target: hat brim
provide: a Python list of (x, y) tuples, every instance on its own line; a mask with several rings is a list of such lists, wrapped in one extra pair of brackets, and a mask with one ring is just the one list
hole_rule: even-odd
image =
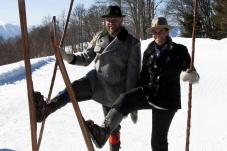
[(158, 26), (149, 28), (145, 31), (149, 34), (151, 34), (153, 29), (162, 28), (169, 28), (167, 29), (171, 30), (175, 27), (167, 25), (160, 25)]
[(122, 16), (116, 15), (104, 15), (100, 17), (103, 17), (101, 18), (112, 17), (125, 17), (127, 15), (120, 15)]

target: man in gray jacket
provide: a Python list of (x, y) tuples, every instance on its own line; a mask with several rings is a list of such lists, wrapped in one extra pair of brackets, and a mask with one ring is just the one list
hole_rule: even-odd
[[(60, 49), (62, 56), (62, 58), (70, 64), (76, 65), (87, 66), (94, 60), (95, 65), (95, 69), (90, 71), (82, 78), (78, 80), (73, 81), (72, 84), (77, 101), (79, 102), (87, 100), (94, 100), (103, 105), (104, 116), (106, 116), (114, 102), (121, 94), (127, 92), (136, 87), (141, 69), (141, 56), (140, 41), (128, 33), (128, 32), (122, 25), (124, 15), (122, 15), (120, 8), (117, 6), (109, 6), (106, 12), (103, 16), (105, 23), (105, 29), (94, 36), (88, 47), (84, 52), (76, 54), (67, 54), (64, 49)], [(41, 122), (49, 115), (58, 109), (70, 102), (69, 96), (66, 89), (63, 89), (57, 96), (50, 100), (51, 103), (49, 104), (42, 100), (36, 101), (36, 110), (37, 122)], [(111, 134), (109, 138), (110, 146), (110, 150), (119, 150), (120, 146), (120, 124)], [(137, 118), (137, 112), (133, 112), (134, 116), (131, 116), (134, 123), (136, 122)]]

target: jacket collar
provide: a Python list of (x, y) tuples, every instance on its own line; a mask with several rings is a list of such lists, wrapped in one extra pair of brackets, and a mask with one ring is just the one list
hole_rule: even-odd
[[(128, 31), (122, 26), (121, 30), (117, 36), (118, 39), (124, 42), (126, 41), (128, 35)], [(107, 30), (105, 28), (101, 33), (99, 39), (101, 39), (101, 38), (106, 36), (109, 35)]]
[(168, 36), (166, 42), (164, 44), (160, 45), (161, 46), (156, 45), (159, 50), (163, 49), (164, 48), (168, 50), (171, 50), (173, 48), (172, 39), (170, 36)]
[[(157, 45), (156, 45), (155, 41), (153, 41), (147, 46), (149, 47), (145, 50), (143, 58), (143, 63), (148, 66), (153, 63), (155, 56), (155, 49)], [(157, 47), (159, 50), (164, 49), (169, 50), (167, 51), (172, 50), (173, 46), (173, 44), (172, 40), (170, 36), (169, 37), (168, 35), (167, 40), (163, 45)], [(165, 60), (166, 62), (166, 59), (162, 59)]]

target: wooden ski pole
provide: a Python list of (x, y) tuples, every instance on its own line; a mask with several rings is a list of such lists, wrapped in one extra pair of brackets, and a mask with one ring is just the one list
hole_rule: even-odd
[(19, 11), (20, 19), (21, 30), (23, 47), (24, 51), (24, 58), (26, 75), (27, 87), (28, 95), (28, 99), (30, 118), (31, 135), (32, 145), (32, 150), (34, 151), (38, 151), (37, 144), (37, 136), (36, 132), (37, 128), (36, 120), (35, 107), (34, 98), (33, 96), (34, 92), (32, 78), (30, 59), (29, 45), (27, 28), (26, 13), (25, 3), (24, 0), (18, 0)]
[(66, 22), (64, 27), (64, 31), (60, 41), (60, 43), (59, 47), (62, 47), (63, 45), (64, 40), (65, 38), (68, 25), (69, 21), (72, 8), (74, 0), (71, 0), (70, 6), (67, 17)]
[[(67, 17), (66, 22), (64, 27), (64, 31), (61, 38), (59, 47), (63, 47), (63, 45), (66, 34), (69, 21), (72, 8), (74, 0), (71, 0), (71, 1)], [(56, 75), (57, 65), (57, 60), (55, 63), (54, 72), (53, 70), (53, 75), (50, 88), (50, 91), (48, 95), (47, 101), (48, 101), (50, 100), (53, 87)]]
[[(64, 27), (64, 31), (61, 38), (59, 47), (62, 47), (63, 45), (66, 34), (69, 21), (72, 8), (74, 0), (71, 0), (70, 7), (68, 13), (66, 22)], [(52, 80), (50, 88), (50, 92), (49, 92), (47, 100), (49, 101), (51, 97), (51, 94), (53, 87), (56, 75), (57, 65), (57, 61), (55, 62), (55, 66), (54, 68)]]
[[(63, 44), (65, 37), (68, 25), (68, 24), (70, 17), (71, 12), (74, 0), (71, 0), (71, 1), (68, 13), (66, 22), (64, 27), (64, 31), (62, 37), (61, 36), (60, 46), (58, 47), (62, 47), (63, 45)], [(47, 103), (50, 100), (54, 84), (57, 70), (57, 65), (58, 67), (57, 61), (55, 61), (54, 69), (52, 78), (50, 87), (47, 99)], [(39, 150), (40, 146), (42, 138), (43, 132), (44, 130), (45, 120), (44, 120), (41, 125), (41, 126), (38, 142), (38, 148)]]
[[(64, 31), (61, 38), (59, 47), (62, 47), (63, 45), (66, 34), (69, 21), (72, 8), (74, 0), (71, 0), (70, 6), (67, 17), (66, 23), (64, 27)], [(57, 61), (55, 62), (55, 66), (54, 68), (52, 80), (50, 88), (50, 92), (49, 92), (47, 100), (49, 101), (50, 100), (53, 87), (56, 75), (57, 65)]]
[[(186, 146), (185, 150), (188, 151), (189, 151), (189, 145), (190, 135), (191, 119), (191, 115), (192, 93), (192, 84), (189, 84), (188, 102), (188, 106), (187, 121), (186, 138)], [(191, 58), (190, 69), (193, 69), (194, 67), (194, 63), (195, 43), (196, 26), (197, 24), (197, 2), (198, 4), (197, 0), (194, 0), (194, 21), (192, 35), (192, 45)]]

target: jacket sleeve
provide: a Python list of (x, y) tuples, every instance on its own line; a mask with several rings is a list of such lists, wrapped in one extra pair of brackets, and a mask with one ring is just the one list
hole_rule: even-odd
[(147, 67), (145, 67), (147, 66), (143, 64), (141, 73), (140, 74), (138, 85), (146, 85), (150, 83), (150, 75)]
[(179, 49), (178, 53), (179, 51), (179, 61), (178, 61), (180, 66), (183, 71), (185, 71), (190, 68), (190, 64), (191, 60), (190, 55), (186, 46), (180, 45), (179, 46), (178, 51)]
[(139, 75), (141, 71), (141, 44), (139, 40), (135, 39), (133, 39), (132, 44), (131, 50), (128, 61), (127, 73), (126, 88), (126, 92), (127, 92), (136, 87), (139, 79)]
[(94, 59), (96, 57), (96, 53), (94, 52), (94, 48), (96, 44), (97, 39), (100, 34), (100, 32), (98, 32), (91, 41), (88, 45), (88, 47), (85, 51), (76, 53), (75, 55), (74, 53), (74, 58), (72, 62), (69, 63), (71, 64), (85, 66), (89, 65)]

